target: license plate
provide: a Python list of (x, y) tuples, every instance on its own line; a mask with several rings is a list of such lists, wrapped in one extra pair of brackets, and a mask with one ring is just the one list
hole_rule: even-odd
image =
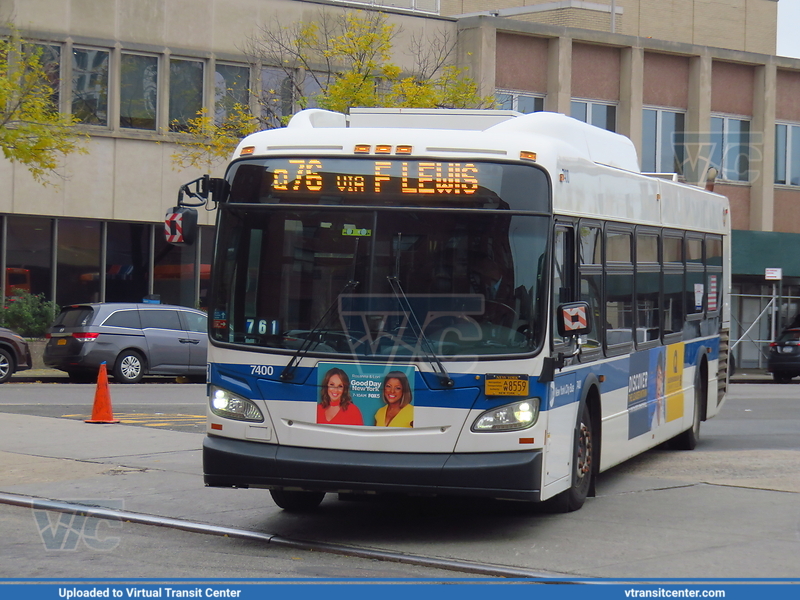
[(789, 346), (784, 346), (786, 347), (781, 348), (781, 352), (787, 354), (789, 354), (793, 352), (793, 348)]
[(60, 338), (62, 339), (58, 339), (57, 344), (58, 345), (60, 346), (68, 344), (67, 343), (67, 339), (65, 338)]
[(485, 381), (485, 395), (490, 396), (520, 396), (524, 397), (529, 395), (529, 377), (525, 375), (487, 374)]

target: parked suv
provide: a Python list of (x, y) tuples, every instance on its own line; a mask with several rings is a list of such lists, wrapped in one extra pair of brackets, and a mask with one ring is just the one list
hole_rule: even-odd
[(49, 331), (43, 357), (46, 366), (65, 371), (73, 381), (92, 381), (104, 361), (116, 381), (126, 383), (138, 383), (145, 374), (201, 377), (206, 375), (207, 351), (207, 317), (205, 313), (187, 307), (153, 304), (113, 303), (71, 305), (63, 308)]
[(772, 373), (774, 381), (780, 383), (789, 383), (793, 377), (800, 375), (800, 328), (785, 329), (780, 335), (776, 341), (770, 344), (768, 359), (768, 371)]
[(7, 382), (15, 372), (31, 369), (32, 365), (31, 355), (28, 344), (26, 340), (13, 331), (5, 328), (0, 328), (0, 384)]

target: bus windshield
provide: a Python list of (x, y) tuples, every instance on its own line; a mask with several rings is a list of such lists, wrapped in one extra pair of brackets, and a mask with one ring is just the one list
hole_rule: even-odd
[[(338, 202), (322, 202), (318, 194), (305, 193), (302, 203), (295, 194), (280, 194), (274, 186), (254, 191), (233, 175), (231, 199), (220, 206), (214, 285), (211, 306), (211, 339), (220, 343), (295, 351), (305, 344), (313, 354), (380, 357), (435, 355), (468, 359), (475, 356), (532, 353), (540, 346), (544, 332), (543, 303), (548, 223), (549, 189), (545, 175), (536, 168), (513, 165), (515, 186), (502, 183), (503, 169), (495, 171), (497, 190), (514, 190), (503, 196), (492, 191), (491, 208), (452, 207), (452, 195), (440, 201), (405, 193), (388, 207), (382, 195), (360, 193), (340, 198)], [(238, 173), (263, 187), (263, 177), (253, 177), (253, 169), (238, 169)], [(268, 196), (268, 201), (253, 202), (253, 198)], [(338, 172), (347, 167), (339, 159)], [(383, 184), (389, 190), (394, 182), (389, 180)], [(510, 209), (527, 205), (528, 211)], [(530, 173), (528, 181), (519, 172)]]

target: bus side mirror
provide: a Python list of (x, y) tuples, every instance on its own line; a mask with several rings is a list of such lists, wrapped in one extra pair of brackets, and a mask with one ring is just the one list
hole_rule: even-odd
[(204, 178), (204, 187), (206, 191), (206, 198), (210, 197), (214, 202), (219, 203), (225, 202), (229, 191), (229, 183), (223, 178), (210, 178), (207, 174)]
[(190, 245), (194, 244), (197, 234), (197, 223), (198, 215), (196, 209), (187, 207), (177, 206), (172, 208), (165, 214), (165, 238), (168, 243), (176, 245)]
[(579, 301), (581, 302), (572, 302), (559, 305), (557, 312), (557, 322), (558, 332), (561, 337), (578, 337), (588, 335), (592, 330), (591, 314), (588, 302)]

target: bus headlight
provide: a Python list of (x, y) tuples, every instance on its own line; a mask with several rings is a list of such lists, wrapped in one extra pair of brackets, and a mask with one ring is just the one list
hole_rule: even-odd
[(264, 416), (254, 402), (241, 396), (232, 393), (226, 390), (212, 386), (210, 396), (210, 407), (213, 414), (222, 417), (235, 420), (255, 422), (264, 422)]
[(475, 432), (492, 432), (521, 430), (532, 426), (538, 420), (540, 398), (530, 398), (483, 412), (474, 422), (471, 429)]

